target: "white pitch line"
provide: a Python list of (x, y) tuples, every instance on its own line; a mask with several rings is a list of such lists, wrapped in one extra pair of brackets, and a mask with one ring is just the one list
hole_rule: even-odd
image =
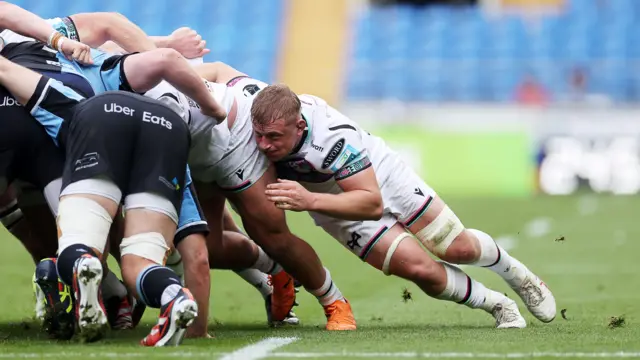
[[(563, 352), (497, 353), (453, 352), (361, 352), (271, 352), (277, 348), (289, 344), (297, 340), (297, 338), (268, 338), (262, 341), (230, 353), (218, 352), (173, 352), (169, 353), (159, 352), (136, 352), (82, 353), (0, 353), (0, 359), (11, 358), (33, 359), (44, 358), (95, 358), (99, 357), (118, 358), (196, 358), (210, 359), (221, 355), (223, 359), (256, 359), (279, 358), (330, 358), (335, 357), (346, 358), (436, 358), (459, 359), (506, 359), (510, 358), (523, 359), (541, 358), (545, 357), (552, 358), (640, 358), (640, 352)], [(261, 343), (262, 348), (258, 349), (254, 348)], [(250, 348), (254, 352), (248, 352)]]
[(314, 358), (333, 357), (356, 358), (437, 358), (460, 359), (470, 359), (519, 358), (540, 358), (544, 357), (557, 358), (640, 358), (640, 352), (552, 352), (514, 353), (461, 353), (454, 352), (432, 353), (407, 352), (387, 353), (381, 352), (377, 353), (373, 352), (342, 352), (310, 353), (276, 352), (271, 353), (269, 357), (296, 358)]
[(247, 346), (221, 357), (221, 360), (252, 360), (263, 359), (269, 357), (272, 351), (278, 348), (289, 344), (297, 340), (297, 337), (270, 337), (253, 344)]

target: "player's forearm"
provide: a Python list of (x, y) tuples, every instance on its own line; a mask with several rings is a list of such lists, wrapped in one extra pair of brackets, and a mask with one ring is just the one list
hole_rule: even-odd
[(81, 39), (84, 43), (96, 48), (100, 46), (111, 40), (127, 52), (142, 52), (155, 49), (156, 45), (147, 35), (144, 31), (124, 16), (118, 13), (112, 12), (98, 12), (94, 13), (86, 13), (74, 14), (71, 17), (75, 24)]
[(150, 40), (154, 43), (156, 47), (161, 48), (168, 48), (170, 43), (170, 37), (168, 36), (149, 36)]
[(8, 29), (21, 35), (37, 39), (37, 40), (47, 43), (51, 34), (55, 31), (52, 26), (43, 19), (36, 15), (16, 5), (1, 1), (0, 4), (0, 29)]
[(208, 323), (208, 313), (210, 297), (210, 272), (208, 260), (208, 252), (203, 234), (193, 234), (186, 237), (184, 240), (177, 245), (183, 260), (185, 284), (187, 288), (191, 291), (198, 305), (198, 317), (189, 329), (189, 336), (196, 337), (206, 336)]
[(212, 63), (205, 63), (194, 67), (195, 69), (201, 77), (211, 82), (213, 82), (225, 84), (232, 79), (239, 76), (246, 76), (245, 74), (239, 71), (227, 64), (222, 62), (217, 61)]
[(375, 194), (365, 190), (355, 190), (337, 194), (313, 193), (314, 197), (310, 210), (340, 219), (356, 221), (373, 220), (378, 220), (382, 217), (383, 209), (382, 200), (379, 194)]
[(226, 112), (215, 100), (208, 90), (202, 79), (193, 69), (186, 60), (176, 52), (178, 56), (171, 59), (171, 65), (163, 70), (163, 78), (178, 90), (192, 99), (201, 106), (206, 114), (217, 114), (216, 117), (220, 121), (226, 117)]

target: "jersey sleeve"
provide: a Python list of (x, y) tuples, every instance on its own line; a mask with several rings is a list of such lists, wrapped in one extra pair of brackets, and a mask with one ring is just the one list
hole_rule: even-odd
[(336, 181), (343, 180), (362, 171), (371, 166), (367, 150), (364, 146), (359, 132), (354, 126), (347, 124), (339, 124), (328, 128), (327, 141), (323, 142), (327, 146), (322, 146), (324, 158), (320, 164), (320, 171), (333, 174)]
[(190, 173), (189, 167), (187, 167), (187, 171), (185, 177), (185, 187), (183, 195), (183, 199), (180, 210), (178, 227), (174, 239), (174, 244), (176, 245), (186, 237), (193, 234), (200, 233), (206, 236), (209, 232), (208, 224), (200, 205)]

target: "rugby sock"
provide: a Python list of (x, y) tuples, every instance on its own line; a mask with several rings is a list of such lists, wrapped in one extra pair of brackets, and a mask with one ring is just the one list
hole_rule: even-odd
[(247, 282), (256, 288), (262, 295), (265, 298), (271, 295), (273, 290), (269, 282), (268, 275), (256, 269), (247, 269), (243, 270), (233, 271)]
[(447, 276), (447, 284), (445, 289), (441, 294), (435, 297), (441, 300), (446, 300), (462, 304), (474, 309), (482, 309), (490, 313), (495, 305), (504, 298), (504, 295), (488, 289), (481, 283), (476, 281), (470, 277), (460, 269), (455, 266), (441, 262), (445, 268)]
[(282, 267), (272, 259), (265, 253), (261, 247), (257, 246), (258, 250), (258, 257), (254, 265), (250, 268), (255, 269), (267, 274), (275, 275), (283, 271)]
[(316, 290), (307, 290), (316, 297), (322, 306), (327, 306), (333, 303), (338, 300), (346, 301), (345, 299), (340, 291), (337, 286), (333, 282), (329, 270), (326, 268), (324, 268), (326, 275), (324, 283), (322, 287)]
[(473, 233), (478, 240), (480, 247), (480, 256), (476, 262), (472, 264), (478, 266), (488, 268), (506, 280), (510, 280), (515, 276), (515, 272), (509, 271), (513, 265), (521, 265), (518, 261), (514, 259), (502, 248), (497, 244), (491, 236), (479, 230), (473, 229), (468, 230)]
[(150, 265), (141, 271), (136, 280), (136, 287), (140, 300), (148, 306), (154, 308), (159, 308), (172, 300), (182, 288), (181, 282), (179, 276), (169, 268), (158, 265)]
[(94, 250), (89, 246), (82, 244), (73, 244), (63, 249), (58, 256), (56, 264), (59, 278), (66, 284), (69, 286), (73, 286), (73, 273), (75, 262), (83, 255), (87, 254), (98, 257)]

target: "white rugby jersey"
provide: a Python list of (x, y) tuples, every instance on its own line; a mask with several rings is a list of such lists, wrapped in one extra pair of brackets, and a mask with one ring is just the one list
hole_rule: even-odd
[[(193, 169), (200, 165), (209, 166), (219, 161), (224, 155), (230, 140), (230, 133), (226, 119), (218, 125), (214, 118), (202, 114), (200, 107), (197, 103), (180, 92), (164, 80), (159, 85), (147, 92), (145, 96), (157, 99), (163, 102), (179, 114), (189, 126), (191, 137), (191, 150), (189, 156), (189, 164)], [(203, 80), (214, 98), (228, 113), (231, 109), (235, 98), (235, 92), (224, 85), (210, 82)]]
[(392, 152), (381, 139), (368, 133), (357, 124), (317, 97), (309, 95), (300, 95), (303, 119), (307, 122), (307, 128), (304, 132), (301, 141), (290, 155), (276, 163), (277, 172), (279, 177), (300, 182), (311, 191), (319, 192), (338, 193), (342, 191), (335, 181), (345, 179), (373, 166), (380, 186), (382, 186), (392, 172), (393, 166), (388, 156)]

